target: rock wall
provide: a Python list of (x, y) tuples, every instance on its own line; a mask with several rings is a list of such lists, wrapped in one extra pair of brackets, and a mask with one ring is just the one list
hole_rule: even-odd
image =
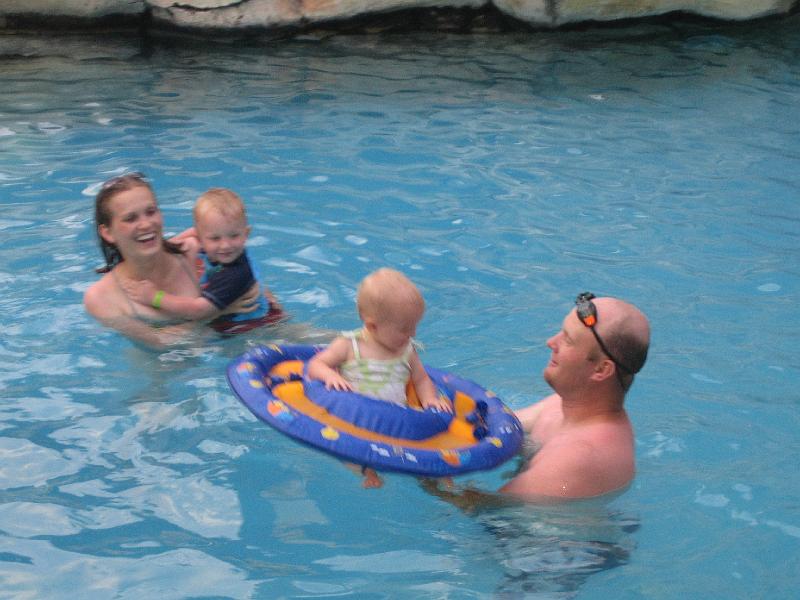
[(147, 8), (147, 0), (1, 0), (0, 5), (0, 17), (8, 18), (21, 17), (64, 18), (77, 18), (94, 19), (114, 15), (137, 15), (144, 14)]
[(676, 11), (708, 17), (732, 20), (746, 20), (768, 16), (789, 14), (800, 6), (800, 0), (489, 0), (299, 0), (1, 0), (0, 5), (0, 27), (12, 27), (20, 23), (44, 23), (66, 19), (90, 21), (115, 17), (148, 17), (160, 27), (203, 29), (219, 29), (307, 27), (331, 21), (341, 22), (375, 14), (390, 13), (412, 9), (474, 9), (489, 8), (535, 27), (550, 28), (587, 21), (606, 21), (657, 16)]

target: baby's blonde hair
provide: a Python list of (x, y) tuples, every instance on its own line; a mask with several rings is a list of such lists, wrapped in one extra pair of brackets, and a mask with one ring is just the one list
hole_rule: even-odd
[(419, 311), (420, 315), (424, 312), (425, 304), (421, 293), (411, 280), (399, 271), (387, 268), (381, 268), (365, 277), (360, 284), (357, 295), (357, 306), (359, 314), (362, 320), (369, 317), (379, 320), (389, 320), (399, 313), (405, 314), (410, 310)]
[(194, 206), (193, 215), (196, 223), (204, 215), (214, 211), (221, 215), (231, 219), (242, 219), (245, 223), (247, 220), (246, 213), (244, 204), (241, 198), (234, 192), (226, 188), (211, 188), (199, 196)]

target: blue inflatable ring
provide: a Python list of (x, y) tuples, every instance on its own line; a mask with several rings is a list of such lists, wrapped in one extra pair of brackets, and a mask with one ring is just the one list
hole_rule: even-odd
[[(522, 427), (513, 412), (498, 398), (476, 383), (430, 367), (425, 367), (440, 394), (453, 404), (454, 414), (404, 407), (350, 392), (327, 390), (322, 382), (306, 379), (303, 374), (307, 361), (322, 348), (318, 346), (258, 346), (234, 360), (226, 371), (231, 389), (255, 416), (288, 436), (347, 461), (381, 470), (435, 477), (463, 474), (472, 471), (492, 469), (517, 454), (523, 439)], [(408, 402), (413, 403), (413, 389)]]

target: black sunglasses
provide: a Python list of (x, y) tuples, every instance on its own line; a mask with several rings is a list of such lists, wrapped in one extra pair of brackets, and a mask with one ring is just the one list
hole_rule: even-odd
[(590, 329), (602, 351), (606, 354), (617, 367), (616, 371), (617, 377), (624, 390), (625, 385), (622, 379), (622, 370), (626, 373), (633, 373), (633, 371), (620, 362), (607, 348), (597, 332), (595, 328), (597, 321), (597, 310), (595, 305), (592, 301), (596, 296), (590, 292), (583, 292), (577, 296), (575, 303), (577, 315), (581, 322)]

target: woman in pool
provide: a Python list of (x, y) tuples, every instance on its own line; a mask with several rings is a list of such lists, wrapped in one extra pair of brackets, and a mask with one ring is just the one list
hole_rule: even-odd
[[(141, 173), (132, 173), (110, 179), (103, 184), (95, 199), (95, 222), (98, 239), (106, 264), (99, 270), (104, 276), (86, 290), (84, 297), (85, 308), (95, 319), (137, 341), (153, 347), (162, 347), (184, 339), (197, 325), (187, 321), (169, 321), (159, 312), (158, 307), (138, 302), (124, 293), (125, 282), (149, 279), (159, 289), (178, 296), (197, 297), (200, 293), (195, 266), (197, 247), (189, 242), (180, 246), (163, 239), (163, 218), (151, 186)], [(242, 298), (225, 311), (246, 312), (247, 298)]]

